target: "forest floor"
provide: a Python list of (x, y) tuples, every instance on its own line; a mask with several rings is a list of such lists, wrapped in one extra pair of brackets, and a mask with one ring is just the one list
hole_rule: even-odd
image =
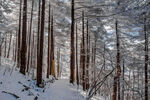
[[(85, 97), (86, 97), (86, 93), (84, 92), (75, 85), (70, 84), (68, 79), (63, 79), (55, 80), (51, 77), (50, 79), (44, 79), (44, 84), (45, 84), (44, 88), (40, 88), (36, 86), (36, 80), (33, 80), (30, 75), (25, 75), (25, 76), (21, 74), (20, 73), (15, 67), (12, 61), (7, 60), (6, 59), (4, 63), (1, 63), (0, 72), (0, 100), (86, 100)], [(91, 100), (104, 100), (102, 99), (95, 98)]]

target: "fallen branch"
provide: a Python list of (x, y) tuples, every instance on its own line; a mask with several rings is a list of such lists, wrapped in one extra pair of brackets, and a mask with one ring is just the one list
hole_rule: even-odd
[(95, 87), (100, 86), (95, 90), (98, 91), (99, 89), (103, 84), (109, 75), (111, 75), (115, 69), (115, 67), (111, 72), (104, 77), (103, 80), (94, 85), (89, 92), (87, 100), (88, 100), (93, 97), (94, 93), (94, 91), (92, 94), (92, 90), (93, 91)]
[(15, 94), (9, 92), (3, 91), (1, 92), (3, 93), (10, 94), (11, 95), (18, 99), (19, 98), (21, 98)]

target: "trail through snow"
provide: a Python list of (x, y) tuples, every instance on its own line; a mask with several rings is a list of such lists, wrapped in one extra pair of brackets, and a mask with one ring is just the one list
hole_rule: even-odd
[(43, 99), (44, 100), (85, 100), (84, 98), (80, 93), (79, 91), (78, 93), (76, 86), (71, 85), (67, 79), (59, 79), (61, 80), (56, 80), (55, 83), (50, 85), (50, 89), (49, 87), (46, 91), (46, 94), (43, 94), (41, 97), (40, 95), (41, 100)]

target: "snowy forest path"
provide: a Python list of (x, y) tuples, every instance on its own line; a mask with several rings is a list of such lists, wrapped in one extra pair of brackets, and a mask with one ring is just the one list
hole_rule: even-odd
[(61, 80), (57, 80), (53, 83), (55, 84), (50, 84), (50, 89), (49, 87), (46, 91), (47, 94), (42, 95), (42, 98), (40, 95), (40, 99), (41, 98), (44, 100), (85, 100), (85, 98), (83, 97), (84, 96), (79, 93), (76, 87), (76, 86), (71, 85), (69, 82), (69, 80), (63, 79), (59, 79)]

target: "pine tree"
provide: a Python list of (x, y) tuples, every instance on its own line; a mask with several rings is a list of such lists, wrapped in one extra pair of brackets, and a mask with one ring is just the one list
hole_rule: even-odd
[(89, 52), (90, 54), (89, 48), (90, 50), (89, 43), (89, 31), (88, 27), (89, 28), (88, 24), (89, 24), (87, 19), (87, 41), (86, 39), (87, 44), (86, 42), (87, 48), (87, 49), (86, 53), (87, 51), (86, 60), (87, 58), (86, 63), (86, 88), (88, 91), (89, 87), (89, 58), (90, 60)]
[(78, 31), (77, 22), (76, 24), (76, 77), (77, 85), (79, 85), (79, 75), (78, 62)]
[(19, 18), (19, 25), (18, 34), (18, 38), (17, 43), (18, 41), (17, 48), (17, 67), (20, 67), (20, 61), (21, 57), (20, 59), (21, 46), (21, 23), (22, 19), (21, 21), (22, 15), (22, 0), (20, 0), (20, 5)]
[(145, 50), (144, 48), (145, 52), (145, 63), (144, 67), (145, 71), (145, 100), (148, 100), (148, 35), (147, 31), (146, 27), (147, 29), (146, 25), (146, 21), (147, 21), (145, 16), (144, 21), (144, 28), (145, 42)]
[(61, 77), (60, 76), (60, 48), (58, 48), (57, 53), (57, 78)]
[(50, 72), (51, 70), (50, 75), (54, 75), (52, 76), (56, 77), (55, 68), (55, 64), (54, 51), (54, 41), (53, 28), (53, 15), (52, 13), (51, 24), (51, 47), (50, 60)]
[(48, 24), (48, 43), (47, 56), (47, 78), (49, 78), (50, 72), (50, 35), (51, 37), (50, 30), (50, 12), (51, 8), (50, 10), (50, 3), (49, 6), (49, 11)]
[(118, 99), (120, 99), (120, 77), (121, 73), (120, 62), (120, 44), (119, 39), (118, 28), (118, 24), (117, 20), (115, 24), (116, 26), (116, 44), (117, 50), (117, 54), (116, 58), (117, 62), (116, 66), (117, 70), (117, 76), (114, 77), (114, 81), (113, 88), (114, 86), (113, 92), (113, 96), (112, 100), (117, 100), (117, 84), (118, 86)]
[(74, 83), (75, 79), (75, 59), (74, 46), (74, 23), (75, 25), (74, 20), (74, 0), (72, 0), (71, 5), (71, 21), (72, 19), (71, 26), (71, 49), (70, 53), (71, 51), (70, 60), (70, 83)]
[(26, 66), (26, 41), (27, 27), (27, 0), (24, 0), (23, 11), (23, 17), (22, 30), (22, 39), (21, 52), (21, 61), (20, 72), (23, 74), (25, 74)]
[(10, 35), (9, 41), (9, 45), (7, 53), (7, 58), (9, 58), (11, 46), (12, 36), (12, 32)]
[(30, 50), (31, 52), (30, 46), (31, 48), (30, 44), (31, 46), (31, 38), (32, 28), (32, 24), (33, 20), (32, 22), (33, 18), (33, 12), (34, 4), (34, 0), (32, 0), (32, 4), (31, 13), (30, 26), (29, 33), (29, 35), (28, 39), (29, 37), (28, 46), (28, 53), (27, 66), (27, 72), (28, 72), (30, 64), (29, 65), (31, 56), (30, 54), (31, 54)]
[(84, 92), (86, 89), (85, 74), (85, 41), (84, 28), (85, 30), (84, 25), (84, 10), (82, 13), (82, 54), (81, 52), (82, 56), (82, 61), (83, 59), (82, 66), (83, 69), (82, 70), (82, 84)]
[(41, 86), (39, 85), (42, 84), (42, 73), (43, 59), (43, 51), (44, 37), (44, 32), (45, 18), (45, 0), (42, 0), (42, 5), (41, 18), (41, 25), (40, 38), (40, 42), (39, 40), (40, 44), (39, 53), (38, 62), (39, 62), (37, 66), (37, 86)]

